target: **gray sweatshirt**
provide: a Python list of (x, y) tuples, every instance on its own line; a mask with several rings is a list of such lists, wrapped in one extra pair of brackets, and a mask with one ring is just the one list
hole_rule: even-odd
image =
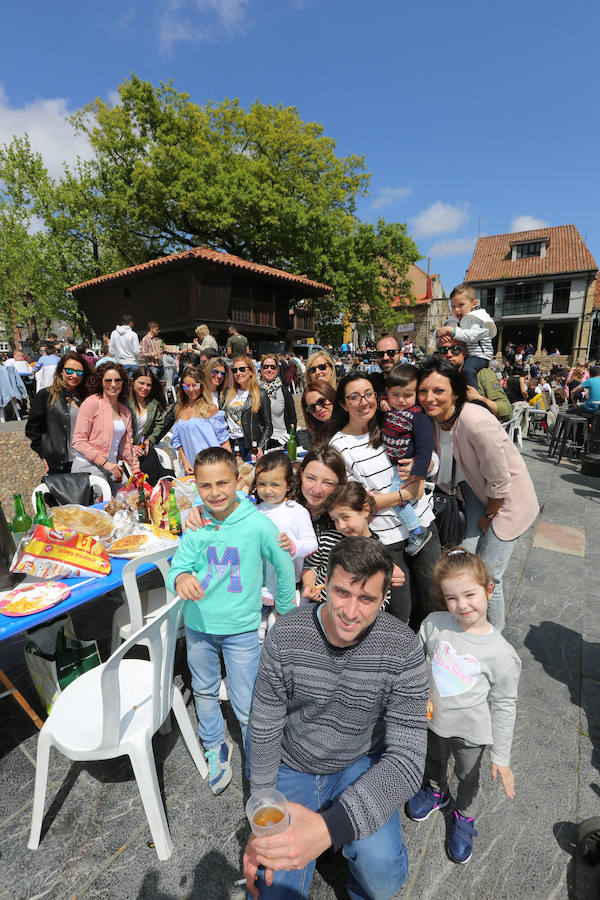
[(491, 761), (499, 765), (509, 765), (516, 710), (516, 703), (521, 662), (513, 648), (496, 629), (487, 634), (472, 634), (464, 632), (449, 612), (437, 612), (429, 615), (422, 623), (419, 634), (424, 647), (430, 674), (430, 699), (433, 704), (433, 714), (428, 726), (440, 737), (459, 737), (477, 745), (490, 745)]

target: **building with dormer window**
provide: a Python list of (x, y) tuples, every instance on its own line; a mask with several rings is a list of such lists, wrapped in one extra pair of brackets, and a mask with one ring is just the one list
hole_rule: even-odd
[(482, 237), (478, 240), (465, 279), (474, 286), (482, 306), (494, 319), (498, 328), (498, 355), (507, 343), (532, 344), (538, 357), (544, 348), (551, 354), (557, 347), (568, 362), (587, 357), (594, 311), (594, 295), (598, 267), (575, 225), (563, 225), (529, 231)]

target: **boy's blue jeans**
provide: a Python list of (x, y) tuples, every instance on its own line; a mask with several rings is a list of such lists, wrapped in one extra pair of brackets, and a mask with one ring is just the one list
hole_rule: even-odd
[(482, 369), (488, 367), (489, 363), (488, 359), (484, 357), (471, 356), (467, 356), (462, 367), (461, 372), (465, 379), (468, 385), (472, 386), (476, 389), (479, 390), (477, 379), (477, 373)]
[(235, 635), (219, 635), (207, 634), (185, 627), (188, 665), (190, 670), (196, 711), (198, 719), (198, 733), (206, 751), (220, 746), (226, 739), (224, 722), (219, 703), (219, 691), (221, 680), (220, 650), (222, 651), (229, 685), (230, 700), (240, 726), (245, 748), (247, 728), (254, 685), (257, 675), (260, 650), (257, 630)]
[[(404, 505), (400, 505), (392, 507), (393, 511), (399, 519), (406, 527), (411, 532), (420, 528), (421, 524), (412, 504), (409, 502)], [(401, 479), (397, 471), (394, 466), (394, 472), (390, 491), (400, 491), (407, 483)]]
[[(388, 900), (400, 889), (408, 874), (408, 859), (402, 836), (400, 814), (397, 810), (385, 825), (368, 838), (352, 841), (344, 845), (342, 851), (348, 862), (349, 870), (347, 891), (351, 900)], [(357, 781), (360, 776), (378, 761), (379, 755), (369, 756), (365, 754), (343, 771), (330, 775), (312, 775), (294, 770), (281, 763), (279, 769), (277, 787), (289, 801), (297, 802), (316, 812), (328, 806), (348, 787)], [(307, 900), (316, 862), (314, 860), (301, 870), (282, 870), (274, 872), (273, 886), (267, 887), (264, 881), (264, 870), (258, 869), (258, 887), (261, 900)]]

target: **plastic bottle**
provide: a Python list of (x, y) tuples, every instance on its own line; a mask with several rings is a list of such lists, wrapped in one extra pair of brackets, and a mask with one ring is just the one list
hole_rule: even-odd
[(173, 485), (171, 486), (169, 496), (168, 517), (169, 531), (173, 534), (178, 536), (182, 534), (182, 530), (180, 512), (177, 506), (175, 494)]
[(14, 494), (15, 515), (12, 522), (12, 529), (15, 534), (21, 534), (28, 531), (32, 526), (32, 519), (27, 514), (25, 510), (23, 500), (20, 494)]
[(148, 515), (145, 491), (143, 485), (140, 485), (138, 489), (138, 521), (143, 524), (148, 524)]
[(288, 457), (291, 461), (295, 461), (297, 457), (297, 442), (294, 425), (292, 424), (290, 427), (290, 433), (287, 445), (287, 451)]
[(252, 465), (255, 466), (257, 461), (257, 441), (253, 441), (252, 443), (251, 456), (250, 460)]
[(36, 514), (33, 521), (34, 523), (46, 526), (50, 528), (54, 527), (53, 519), (51, 517), (46, 507), (43, 492), (39, 491), (36, 494)]

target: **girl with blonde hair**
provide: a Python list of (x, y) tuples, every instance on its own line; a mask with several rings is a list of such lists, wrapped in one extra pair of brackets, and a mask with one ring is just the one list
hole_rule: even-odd
[(178, 398), (175, 408), (175, 424), (172, 430), (171, 447), (178, 451), (186, 475), (194, 473), (194, 461), (197, 453), (206, 448), (221, 446), (230, 452), (229, 436), (223, 413), (217, 409), (213, 402), (206, 384), (204, 373), (201, 369), (193, 366), (187, 366), (183, 371), (178, 390)]
[(273, 432), (270, 402), (266, 391), (260, 388), (253, 362), (248, 356), (235, 356), (232, 367), (233, 385), (227, 390), (223, 403), (223, 407), (230, 438), (237, 446), (243, 461), (249, 461), (252, 454), (252, 445), (256, 444), (256, 458), (260, 458)]

